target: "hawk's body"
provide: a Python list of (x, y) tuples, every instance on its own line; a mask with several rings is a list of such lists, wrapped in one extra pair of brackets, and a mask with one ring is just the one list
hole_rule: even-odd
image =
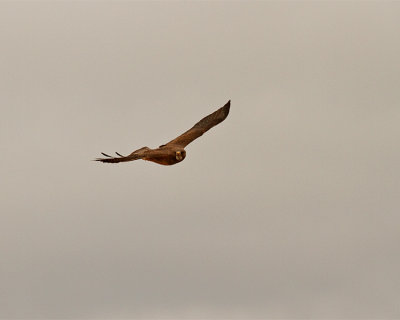
[(181, 135), (164, 145), (163, 145), (156, 149), (151, 149), (147, 147), (144, 147), (133, 152), (129, 155), (125, 157), (117, 153), (119, 157), (112, 157), (103, 153), (107, 158), (99, 158), (95, 160), (107, 163), (115, 163), (131, 161), (142, 159), (164, 165), (172, 165), (182, 161), (186, 157), (186, 152), (184, 149), (188, 144), (202, 135), (207, 131), (224, 120), (225, 120), (229, 113), (230, 105), (230, 100), (225, 105), (213, 113), (207, 116), (194, 125), (193, 127)]
[[(172, 165), (177, 163), (181, 161), (185, 158), (186, 153), (185, 150), (181, 149), (177, 149), (165, 146), (164, 146), (157, 149), (149, 149), (144, 155), (143, 160), (151, 161), (159, 164), (166, 165)], [(180, 150), (181, 157), (177, 158), (177, 154), (175, 153)]]

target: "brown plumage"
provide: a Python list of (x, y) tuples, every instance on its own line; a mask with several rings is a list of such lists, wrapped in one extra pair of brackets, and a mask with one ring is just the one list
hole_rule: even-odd
[(205, 117), (197, 123), (190, 129), (178, 137), (156, 149), (152, 149), (145, 147), (138, 149), (127, 156), (123, 156), (116, 152), (118, 157), (109, 156), (108, 154), (102, 153), (106, 158), (100, 158), (94, 160), (108, 163), (115, 163), (132, 161), (142, 159), (164, 165), (172, 165), (180, 162), (186, 158), (186, 152), (184, 149), (187, 145), (221, 122), (225, 120), (229, 113), (230, 107), (230, 99), (225, 105), (213, 113)]

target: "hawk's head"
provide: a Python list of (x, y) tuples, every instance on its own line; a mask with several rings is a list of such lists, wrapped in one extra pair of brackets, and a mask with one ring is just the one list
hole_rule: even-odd
[(176, 152), (175, 156), (178, 161), (182, 161), (185, 157), (186, 155), (186, 151), (184, 150), (179, 150), (181, 151), (176, 151)]

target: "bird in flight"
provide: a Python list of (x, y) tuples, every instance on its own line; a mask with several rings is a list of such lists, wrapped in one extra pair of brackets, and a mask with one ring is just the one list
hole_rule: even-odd
[(186, 152), (184, 148), (190, 143), (201, 136), (210, 129), (225, 120), (229, 113), (230, 107), (230, 99), (225, 105), (216, 111), (205, 117), (197, 123), (190, 129), (171, 141), (155, 149), (151, 149), (147, 147), (140, 148), (127, 156), (123, 156), (116, 152), (118, 157), (113, 157), (107, 154), (101, 153), (107, 158), (98, 158), (94, 160), (106, 163), (115, 163), (132, 161), (141, 159), (154, 162), (163, 165), (172, 165), (180, 162), (184, 160), (186, 156)]

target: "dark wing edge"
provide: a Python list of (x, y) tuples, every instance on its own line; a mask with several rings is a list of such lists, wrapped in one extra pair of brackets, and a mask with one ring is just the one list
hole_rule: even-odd
[(190, 129), (181, 135), (166, 144), (161, 146), (170, 145), (176, 145), (184, 148), (186, 146), (212, 128), (226, 119), (229, 113), (230, 109), (230, 99), (224, 106), (220, 108), (216, 111), (205, 117), (198, 122)]
[(105, 163), (115, 163), (132, 161), (137, 160), (142, 158), (139, 156), (129, 156), (123, 157), (119, 156), (120, 157), (97, 158), (93, 160), (95, 161), (99, 161)]
[(119, 156), (117, 157), (113, 157), (109, 155), (102, 152), (101, 154), (102, 154), (108, 158), (98, 158), (93, 160), (95, 161), (99, 161), (105, 163), (112, 163), (127, 162), (142, 159), (147, 151), (150, 150), (147, 146), (142, 148), (134, 151), (130, 154), (127, 156), (123, 156), (117, 152), (115, 153)]

